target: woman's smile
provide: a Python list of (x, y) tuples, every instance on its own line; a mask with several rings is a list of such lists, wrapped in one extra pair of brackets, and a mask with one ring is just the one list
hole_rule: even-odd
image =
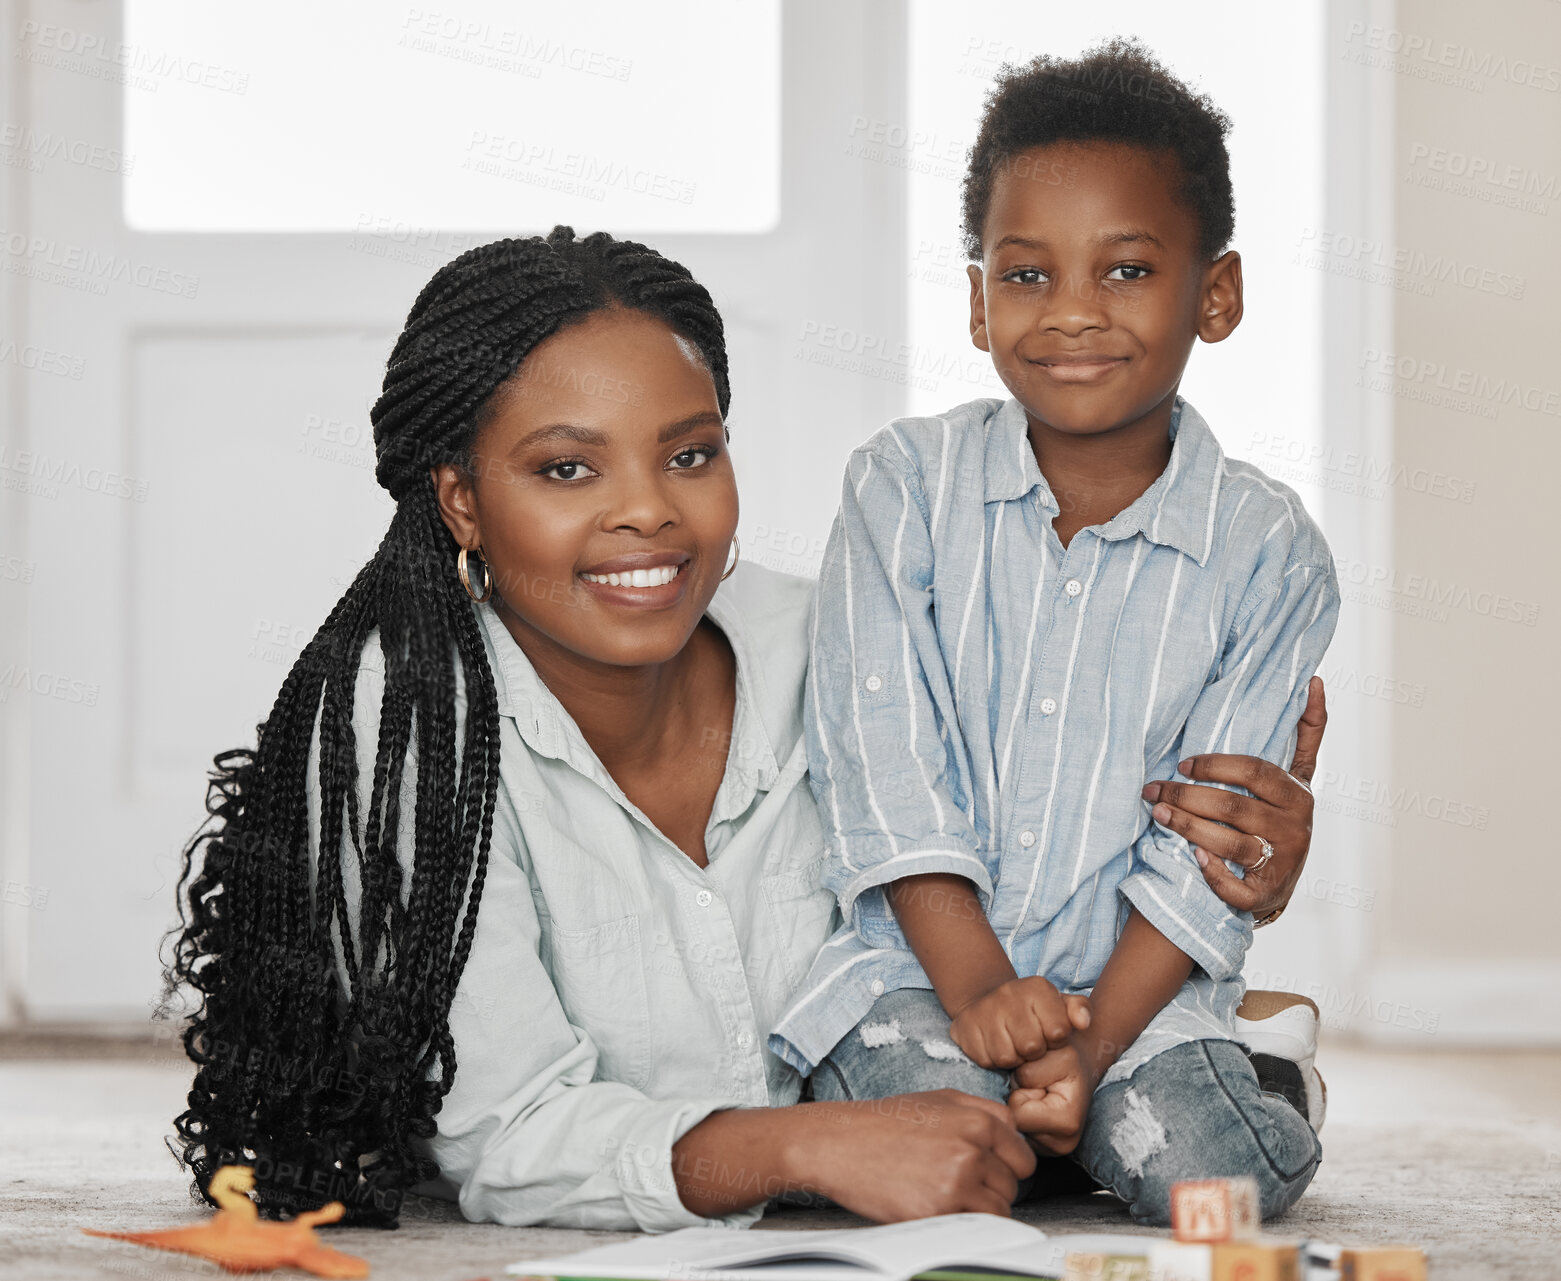
[(686, 552), (644, 553), (616, 558), (580, 572), (577, 576), (602, 604), (637, 608), (664, 608), (681, 602), (690, 577), (683, 572), (692, 559)]

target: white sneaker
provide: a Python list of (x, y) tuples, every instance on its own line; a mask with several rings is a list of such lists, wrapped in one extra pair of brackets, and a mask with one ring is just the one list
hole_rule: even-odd
[(1237, 1012), (1235, 1022), (1236, 1039), (1246, 1046), (1264, 1090), (1286, 1096), (1308, 1120), (1314, 1131), (1320, 1132), (1326, 1115), (1326, 1087), (1315, 1067), (1320, 1013), (1314, 1002), (1299, 994), (1249, 989)]

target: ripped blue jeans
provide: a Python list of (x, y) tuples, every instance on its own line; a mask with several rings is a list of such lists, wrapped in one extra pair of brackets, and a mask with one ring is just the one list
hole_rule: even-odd
[[(1145, 1062), (1129, 1079), (1101, 1087), (1094, 1095), (1079, 1146), (1069, 1158), (1043, 1158), (1035, 1176), (1022, 1182), (1018, 1200), (1103, 1186), (1126, 1203), (1133, 1218), (1147, 1224), (1168, 1225), (1170, 1187), (1180, 1180), (1249, 1175), (1257, 1180), (1263, 1218), (1275, 1217), (1295, 1202), (1310, 1183), (1321, 1157), (1321, 1144), (1305, 1118), (1282, 1096), (1263, 1093), (1245, 1052), (1234, 1041), (1202, 1040), (1174, 1047)], [(949, 1020), (933, 991), (904, 988), (877, 999), (873, 1008), (818, 1066), (810, 1080), (813, 1100), (868, 1099), (951, 1088), (1005, 1103), (1010, 1088), (1009, 1073), (982, 1068), (965, 1056), (949, 1038)]]

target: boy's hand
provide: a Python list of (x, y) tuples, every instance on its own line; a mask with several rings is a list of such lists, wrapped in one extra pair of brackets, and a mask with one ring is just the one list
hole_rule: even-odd
[(1044, 1057), (1022, 1064), (1014, 1074), (1016, 1085), (1009, 1098), (1009, 1108), (1016, 1126), (1038, 1151), (1060, 1156), (1071, 1153), (1080, 1141), (1099, 1074), (1088, 1066), (1096, 1056), (1082, 1051), (1075, 1040), (1064, 1047), (1049, 1050)]
[(1088, 1028), (1091, 1016), (1087, 998), (1079, 995), (1062, 996), (1047, 979), (1037, 976), (1012, 979), (1004, 982), (959, 1010), (951, 1020), (950, 1037), (978, 1065), (991, 1069), (1012, 1069), (1068, 1045), (1073, 1031)]

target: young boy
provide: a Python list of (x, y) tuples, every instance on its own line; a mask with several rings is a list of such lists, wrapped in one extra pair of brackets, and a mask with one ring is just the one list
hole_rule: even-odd
[(1224, 454), (1207, 424), (1176, 392), (1194, 341), (1221, 342), (1242, 319), (1241, 259), (1225, 249), (1234, 228), (1224, 116), (1133, 43), (1113, 42), (1074, 63), (1043, 57), (1000, 78), (989, 99), (964, 186), (972, 335), (1014, 398), (975, 401), (938, 417), (895, 421), (853, 454), (821, 574), (807, 700), (811, 776), (831, 841), (825, 876), (846, 917), (770, 1040), (776, 1052), (813, 1077), (814, 1098), (871, 1097), (947, 1086), (1008, 1101), (1017, 1124), (1043, 1153), (1067, 1154), (1146, 1222), (1167, 1223), (1169, 1188), (1177, 1179), (1252, 1174), (1266, 1218), (1287, 1209), (1310, 1182), (1321, 1152), (1313, 1129), (1292, 1103), (1263, 1090), (1233, 1031), (1252, 919), (1225, 906), (1199, 871), (1208, 856), (1152, 820), (1142, 780), (1179, 778), (1178, 761), (1214, 750), (1286, 760), (1309, 683), (1335, 628), (1339, 597), (1330, 550), (1292, 491)]

